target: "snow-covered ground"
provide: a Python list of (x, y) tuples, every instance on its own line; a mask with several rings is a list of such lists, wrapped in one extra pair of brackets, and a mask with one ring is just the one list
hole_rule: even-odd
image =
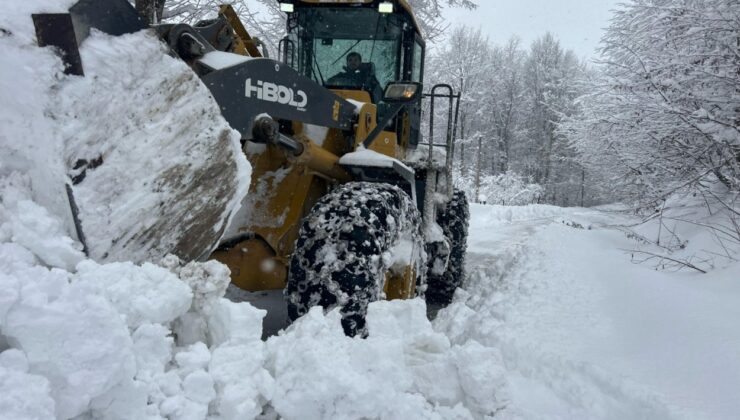
[[(719, 250), (704, 230), (689, 231), (677, 254), (711, 251), (695, 261), (710, 272), (657, 270), (651, 263), (633, 264), (636, 249), (658, 252), (638, 239), (655, 236), (655, 223), (625, 231), (635, 220), (617, 213), (543, 206), (511, 207), (473, 205), (465, 289), (430, 322), (423, 300), (376, 302), (369, 307), (367, 340), (344, 336), (338, 312), (316, 308), (285, 330), (262, 341), (264, 312), (247, 303), (224, 299), (229, 273), (219, 262), (184, 263), (171, 256), (140, 265), (125, 261), (103, 263), (86, 258), (74, 234), (64, 190), (73, 162), (71, 152), (89, 150), (113, 157), (136, 151), (137, 167), (96, 179), (94, 167), (77, 189), (80, 197), (101, 198), (94, 189), (119, 176), (129, 179), (130, 194), (110, 194), (112, 198), (133, 197), (129, 205), (152, 196), (137, 182), (147, 170), (149, 160), (183, 163), (134, 147), (139, 137), (169, 145), (196, 127), (202, 135), (196, 145), (209, 138), (232, 150), (237, 141), (220, 120), (217, 130), (191, 116), (193, 111), (215, 114), (216, 105), (180, 62), (165, 55), (155, 39), (142, 33), (114, 39), (95, 33), (81, 48), (88, 78), (76, 79), (61, 75), (61, 62), (51, 50), (36, 48), (29, 13), (62, 11), (72, 1), (37, 0), (20, 3), (0, 16), (0, 51), (5, 59), (0, 69), (0, 261), (0, 419), (326, 419), (413, 419), (554, 418), (573, 419), (694, 418), (733, 419), (740, 410), (740, 330), (734, 325), (740, 314), (740, 269), (734, 248)], [(137, 80), (153, 65), (188, 82), (184, 102)], [(107, 242), (112, 224), (98, 218), (93, 236)], [(235, 189), (244, 193), (250, 170), (242, 161)], [(189, 153), (194, 165), (208, 161), (209, 153)], [(183, 106), (165, 109), (155, 104), (170, 99)], [(134, 223), (140, 218), (121, 211), (122, 220)], [(107, 103), (124, 113), (104, 112)], [(128, 208), (125, 203), (108, 201), (115, 208)], [(87, 207), (107, 218), (105, 209)], [(103, 145), (98, 139), (121, 140)], [(144, 62), (138, 51), (153, 59)], [(222, 227), (228, 210), (216, 225)]]
[[(56, 252), (68, 252), (67, 247), (30, 249), (21, 244), (32, 233), (55, 232), (55, 219), (25, 195), (21, 175), (4, 181), (0, 243), (0, 418), (169, 418), (176, 419), (280, 417), (288, 419), (355, 418), (605, 418), (693, 418), (732, 419), (740, 407), (734, 391), (740, 388), (740, 333), (733, 323), (740, 314), (737, 263), (704, 275), (685, 272), (671, 273), (632, 263), (628, 249), (635, 249), (635, 240), (609, 225), (631, 221), (626, 217), (591, 210), (536, 206), (522, 207), (472, 206), (467, 284), (431, 323), (422, 300), (379, 302), (370, 305), (369, 339), (344, 337), (336, 310), (325, 315), (318, 308), (269, 340), (261, 341), (263, 312), (246, 303), (232, 303), (222, 298), (228, 277), (219, 263), (181, 265), (169, 258), (161, 266), (118, 263), (99, 265), (85, 259), (70, 271), (49, 266)], [(72, 241), (57, 232), (52, 238), (62, 244)]]
[(740, 388), (740, 333), (734, 321), (740, 316), (740, 266), (731, 263), (706, 275), (688, 271), (675, 272), (655, 271), (651, 265), (631, 263), (631, 252), (640, 244), (609, 224), (629, 224), (630, 219), (614, 214), (582, 209), (564, 209), (541, 206), (519, 207), (473, 206), (466, 291), (434, 321), (435, 329), (444, 332), (455, 344), (474, 340), (503, 352), (510, 401), (505, 412), (526, 418), (736, 418), (740, 406), (735, 391)]

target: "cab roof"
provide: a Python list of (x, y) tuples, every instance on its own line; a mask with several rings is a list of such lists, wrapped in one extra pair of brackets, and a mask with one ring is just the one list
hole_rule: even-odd
[[(332, 6), (342, 6), (356, 4), (368, 4), (379, 3), (379, 0), (293, 0), (292, 3), (301, 3)], [(411, 19), (415, 30), (420, 35), (422, 34), (412, 8), (407, 0), (385, 0), (401, 7), (401, 9), (405, 11)]]

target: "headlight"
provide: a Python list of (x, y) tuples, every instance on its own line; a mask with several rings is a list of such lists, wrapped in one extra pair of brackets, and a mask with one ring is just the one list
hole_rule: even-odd
[(280, 5), (280, 9), (282, 12), (289, 13), (293, 13), (294, 11), (294, 5), (291, 3), (282, 3), (281, 1)]
[(408, 102), (416, 99), (421, 90), (421, 84), (417, 83), (410, 83), (407, 82), (403, 83), (392, 83), (387, 86), (384, 95), (384, 101), (389, 102)]
[(379, 13), (393, 13), (394, 7), (393, 8), (393, 3), (389, 2), (383, 2), (379, 4), (378, 9)]

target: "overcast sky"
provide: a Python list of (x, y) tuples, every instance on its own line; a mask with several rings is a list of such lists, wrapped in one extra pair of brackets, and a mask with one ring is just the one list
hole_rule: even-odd
[(554, 34), (560, 41), (563, 48), (574, 50), (578, 56), (585, 58), (595, 57), (594, 51), (610, 18), (610, 10), (624, 0), (477, 0), (479, 7), (472, 11), (461, 9), (448, 10), (447, 20), (453, 25), (462, 23), (475, 27), (480, 27), (493, 43), (501, 44), (514, 34), (518, 35), (523, 41), (523, 45), (528, 47), (533, 40), (548, 31)]

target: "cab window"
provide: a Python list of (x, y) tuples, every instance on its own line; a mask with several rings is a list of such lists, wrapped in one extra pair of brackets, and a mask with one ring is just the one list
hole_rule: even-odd
[(393, 14), (380, 14), (375, 9), (365, 7), (349, 8), (313, 7), (315, 8), (298, 9), (293, 15), (294, 22), (289, 22), (289, 37), (297, 46), (298, 58), (295, 68), (301, 73), (326, 86), (332, 77), (344, 73), (348, 55), (353, 52), (360, 54), (364, 69), (372, 68), (372, 72), (381, 87), (385, 87), (388, 83), (399, 79), (401, 33), (403, 25), (402, 18)]

